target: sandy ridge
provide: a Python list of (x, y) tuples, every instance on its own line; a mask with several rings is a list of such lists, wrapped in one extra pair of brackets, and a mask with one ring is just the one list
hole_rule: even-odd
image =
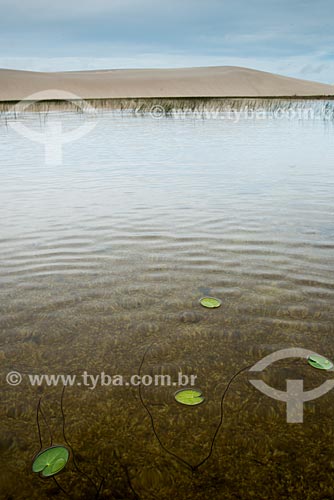
[(334, 85), (329, 85), (282, 76), (246, 68), (224, 66), (220, 67), (168, 69), (135, 69), (45, 73), (4, 69), (0, 69), (0, 101), (7, 101), (27, 99), (31, 94), (45, 90), (47, 99), (60, 99), (60, 94), (56, 91), (67, 91), (85, 99), (93, 98), (172, 97), (277, 97), (334, 96)]

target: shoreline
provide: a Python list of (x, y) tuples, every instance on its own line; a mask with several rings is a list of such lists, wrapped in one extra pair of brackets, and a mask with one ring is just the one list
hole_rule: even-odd
[(24, 113), (41, 113), (64, 112), (92, 114), (105, 112), (128, 113), (135, 115), (142, 115), (149, 114), (155, 118), (184, 114), (210, 114), (228, 113), (232, 114), (269, 113), (292, 113), (300, 118), (311, 118), (317, 117), (334, 120), (334, 96), (307, 96), (297, 97), (293, 96), (277, 97), (205, 97), (191, 97), (119, 98), (99, 98), (64, 100), (66, 99), (20, 100), (0, 101), (0, 115), (15, 116)]

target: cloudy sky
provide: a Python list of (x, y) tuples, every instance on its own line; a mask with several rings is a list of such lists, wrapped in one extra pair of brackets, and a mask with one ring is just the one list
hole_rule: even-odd
[(228, 65), (244, 66), (291, 76), (330, 83), (334, 83), (334, 0), (166, 0), (41, 0), (0, 0), (0, 67), (46, 71), (143, 67), (166, 67)]

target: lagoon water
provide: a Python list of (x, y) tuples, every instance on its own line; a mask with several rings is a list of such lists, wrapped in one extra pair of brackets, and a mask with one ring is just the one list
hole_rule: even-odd
[[(82, 138), (64, 145), (61, 165), (46, 164), (43, 145), (33, 142), (2, 122), (0, 128), (0, 265), (0, 351), (2, 374), (1, 438), (1, 498), (9, 500), (63, 498), (83, 499), (228, 500), (322, 500), (334, 498), (334, 433), (333, 406), (334, 390), (304, 405), (304, 423), (286, 423), (286, 403), (264, 396), (248, 380), (257, 378), (284, 392), (287, 379), (303, 379), (305, 391), (317, 387), (334, 375), (310, 367), (304, 358), (288, 358), (269, 366), (263, 373), (250, 374), (247, 369), (268, 354), (284, 348), (303, 347), (334, 359), (333, 335), (334, 261), (334, 128), (330, 122), (280, 119), (250, 120), (194, 119), (190, 116), (182, 120), (105, 113), (98, 116), (95, 128)], [(195, 407), (182, 406), (174, 401), (175, 386), (142, 386), (141, 398), (137, 387), (96, 384), (96, 388), (86, 386), (81, 375), (122, 375), (127, 380), (141, 368), (141, 375), (169, 374), (176, 381), (179, 372), (197, 375), (196, 386), (204, 393), (205, 403)], [(34, 454), (51, 443), (72, 446), (71, 457), (66, 468), (55, 479), (41, 479), (30, 470)], [(44, 118), (39, 115), (26, 115), (23, 124), (42, 133), (53, 119), (62, 121), (64, 130), (84, 123), (81, 115), (66, 113)], [(77, 374), (74, 387), (31, 386), (28, 374)], [(222, 306), (215, 310), (204, 309), (198, 302), (204, 294), (222, 299)], [(6, 374), (14, 370), (22, 374), (22, 382), (15, 386), (5, 382)], [(231, 378), (241, 369), (225, 395), (221, 411), (221, 398)], [(37, 422), (39, 400), (43, 414), (39, 413), (40, 437)], [(222, 424), (212, 441), (222, 416)]]

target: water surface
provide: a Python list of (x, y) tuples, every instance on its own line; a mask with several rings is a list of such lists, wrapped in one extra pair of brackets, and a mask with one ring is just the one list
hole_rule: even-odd
[[(275, 120), (185, 120), (106, 115), (100, 115), (94, 131), (80, 140), (64, 146), (62, 166), (45, 165), (43, 146), (22, 137), (5, 124), (1, 125), (0, 206), (1, 213), (0, 250), (1, 358), (4, 378), (11, 369), (23, 373), (23, 382), (17, 387), (2, 383), (1, 444), (2, 499), (66, 498), (52, 479), (42, 480), (31, 472), (31, 460), (40, 447), (35, 411), (40, 400), (55, 443), (64, 444), (61, 387), (30, 387), (26, 374), (108, 373), (128, 376), (136, 374), (147, 350), (141, 373), (197, 374), (197, 385), (204, 393), (206, 402), (195, 408), (185, 408), (174, 402), (174, 387), (144, 387), (141, 394), (152, 416), (156, 432), (165, 448), (182, 459), (178, 460), (161, 447), (135, 387), (68, 387), (62, 396), (66, 438), (73, 448), (75, 459), (56, 480), (73, 499), (93, 499), (103, 479), (99, 498), (122, 498), (159, 499), (325, 500), (333, 497), (333, 392), (304, 405), (304, 424), (287, 424), (285, 403), (265, 397), (249, 383), (249, 378), (259, 378), (284, 391), (287, 379), (303, 378), (306, 389), (315, 388), (333, 375), (314, 370), (301, 359), (283, 360), (255, 377), (244, 371), (234, 380), (224, 400), (224, 419), (209, 459), (194, 474), (182, 461), (197, 466), (209, 453), (213, 437), (221, 416), (221, 397), (231, 377), (241, 369), (253, 365), (263, 357), (281, 348), (304, 347), (333, 358), (334, 170), (333, 125), (319, 121)], [(222, 308), (206, 311), (197, 303), (204, 294), (222, 299)], [(59, 116), (70, 129), (83, 122), (81, 117), (73, 113)], [(45, 121), (36, 115), (26, 118), (27, 125), (43, 131)], [(50, 445), (49, 430), (41, 417), (42, 446)]]

